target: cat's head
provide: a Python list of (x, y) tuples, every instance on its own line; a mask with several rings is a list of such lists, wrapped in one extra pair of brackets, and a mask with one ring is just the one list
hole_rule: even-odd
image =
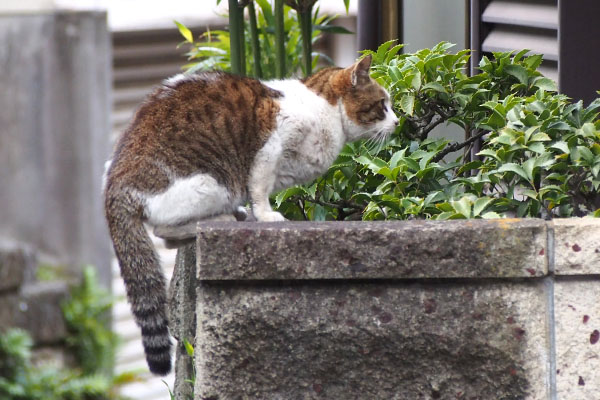
[(371, 64), (371, 56), (368, 55), (342, 71), (338, 83), (342, 88), (340, 97), (343, 108), (343, 126), (348, 141), (353, 141), (364, 138), (379, 137), (390, 134), (397, 127), (398, 119), (392, 109), (389, 93), (380, 85), (370, 77), (369, 72)]

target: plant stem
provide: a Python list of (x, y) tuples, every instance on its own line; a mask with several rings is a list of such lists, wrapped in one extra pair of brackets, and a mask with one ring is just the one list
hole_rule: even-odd
[(241, 41), (242, 34), (240, 30), (243, 32), (243, 27), (240, 23), (243, 19), (242, 11), (238, 6), (238, 0), (229, 0), (229, 21), (230, 39), (231, 61), (231, 70), (233, 74), (243, 75), (242, 64), (241, 62), (242, 58), (242, 47), (243, 43)]
[(254, 1), (249, 1), (249, 21), (251, 41), (251, 45), (253, 56), (253, 71), (254, 77), (259, 79), (262, 78), (262, 72), (260, 60), (261, 60), (259, 41), (258, 34), (256, 15), (254, 4)]
[(276, 66), (275, 64), (276, 76), (278, 79), (282, 79), (286, 76), (285, 57), (285, 43), (284, 20), (283, 16), (284, 10), (284, 0), (275, 0), (274, 7), (275, 29), (275, 44)]
[(246, 75), (246, 61), (245, 48), (246, 50), (245, 42), (244, 9), (249, 2), (248, 0), (240, 0), (238, 4), (238, 14), (237, 14), (239, 30), (240, 55), (241, 75)]
[(303, 56), (304, 70), (305, 78), (312, 74), (312, 5), (305, 10), (298, 10), (297, 14), (301, 31), (302, 38)]
[(432, 158), (431, 162), (437, 162), (441, 160), (446, 155), (450, 153), (461, 149), (477, 140), (489, 132), (485, 131), (480, 131), (480, 132), (466, 140), (465, 142), (461, 143), (457, 142), (447, 146), (445, 149)]

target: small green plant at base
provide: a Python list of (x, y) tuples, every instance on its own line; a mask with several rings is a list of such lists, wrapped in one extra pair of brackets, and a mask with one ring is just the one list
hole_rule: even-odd
[(98, 284), (95, 269), (91, 267), (84, 268), (81, 283), (71, 289), (69, 299), (63, 303), (62, 307), (69, 334), (66, 344), (69, 350), (75, 356), (77, 364), (81, 366), (84, 373), (91, 373), (101, 371), (111, 371), (113, 366), (114, 352), (118, 342), (118, 337), (110, 328), (110, 313), (113, 303), (113, 296)]
[[(125, 372), (113, 377), (112, 372), (114, 353), (118, 338), (110, 329), (108, 318), (113, 299), (108, 291), (100, 287), (97, 281), (95, 271), (92, 267), (85, 267), (81, 283), (72, 287), (69, 299), (62, 306), (69, 334), (66, 340), (67, 349), (74, 357), (75, 365), (71, 368), (60, 368), (50, 365), (37, 366), (31, 363), (32, 339), (28, 332), (15, 328), (0, 332), (0, 399), (11, 400), (108, 400), (125, 399), (117, 393), (121, 385), (140, 380), (137, 372)], [(54, 275), (55, 267), (43, 266), (44, 273), (40, 276), (55, 279), (61, 275)]]
[(0, 334), (0, 398), (8, 400), (99, 400), (110, 399), (106, 395), (110, 390), (110, 379), (101, 375), (83, 375), (74, 370), (66, 369), (62, 370), (51, 366), (34, 367), (31, 363), (31, 357), (32, 341), (30, 336), (26, 331), (19, 329), (10, 329)]
[[(312, 183), (287, 189), (273, 197), (275, 208), (290, 219), (322, 220), (438, 219), (520, 217), (550, 218), (599, 214), (600, 128), (600, 99), (585, 107), (581, 102), (572, 104), (566, 96), (557, 93), (555, 84), (536, 70), (543, 60), (541, 55), (527, 55), (529, 51), (494, 53), (494, 59), (483, 58), (480, 64), (481, 73), (469, 77), (463, 71), (470, 57), (467, 49), (452, 55), (448, 50), (453, 46), (445, 43), (413, 53), (398, 54), (402, 46), (387, 41), (376, 51), (364, 51), (373, 56), (372, 77), (388, 89), (400, 121), (399, 127), (386, 143), (353, 143), (346, 146), (327, 174)], [(435, 127), (447, 123), (459, 125), (470, 135), (463, 143), (450, 143), (444, 139), (432, 139), (427, 136)], [(453, 151), (469, 149), (477, 139), (482, 141), (477, 159), (470, 160), (460, 156), (450, 162), (444, 160)]]
[[(191, 385), (192, 391), (195, 383), (196, 375), (195, 364), (193, 363), (194, 353), (194, 348), (188, 339), (184, 339), (183, 344), (186, 351), (187, 356), (192, 359), (192, 364), (193, 368), (192, 375), (189, 379), (185, 379), (185, 382)], [(169, 386), (167, 382), (163, 380), (162, 382), (164, 383), (168, 390), (169, 394), (171, 400), (175, 400), (175, 395)], [(194, 400), (191, 396), (188, 400)]]

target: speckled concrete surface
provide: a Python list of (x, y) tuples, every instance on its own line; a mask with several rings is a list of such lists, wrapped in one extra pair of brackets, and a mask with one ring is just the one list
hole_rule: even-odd
[(231, 285), (225, 284), (202, 284), (196, 343), (196, 398), (234, 399), (541, 399), (546, 397), (548, 372), (545, 364), (547, 336), (544, 311), (546, 298), (542, 284), (467, 285), (442, 284), (322, 282), (286, 285), (282, 284)]
[(271, 223), (199, 223), (198, 230), (199, 278), (205, 280), (288, 279), (372, 279), (493, 277), (528, 277), (545, 275), (547, 271), (546, 242), (546, 223), (541, 220), (516, 220), (475, 221), (351, 222), (332, 222), (310, 223), (303, 222)]
[(552, 226), (554, 230), (555, 246), (556, 250), (555, 255), (555, 270), (557, 275), (579, 275), (600, 274), (600, 219), (590, 218), (571, 218), (567, 219), (556, 219), (552, 221)]
[[(195, 399), (503, 399), (600, 399), (600, 303), (600, 279), (596, 244), (600, 242), (600, 220), (571, 219), (562, 221), (518, 220), (488, 221), (357, 223), (295, 223), (273, 224), (247, 223), (200, 223), (196, 250), (197, 266), (191, 262), (177, 274), (173, 306), (182, 310), (172, 321), (196, 335), (195, 372)], [(190, 261), (194, 247), (188, 246), (185, 251)], [(190, 316), (194, 303), (196, 319)]]
[(600, 280), (593, 280), (589, 281), (571, 281), (557, 282), (555, 290), (556, 324), (557, 389), (558, 399), (595, 400), (600, 400)]

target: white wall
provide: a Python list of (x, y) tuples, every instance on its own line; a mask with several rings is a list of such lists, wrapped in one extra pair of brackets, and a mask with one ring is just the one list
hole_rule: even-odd
[(442, 41), (445, 41), (457, 44), (456, 50), (465, 49), (465, 17), (466, 13), (464, 0), (404, 0), (403, 37), (406, 44), (406, 51), (411, 52), (426, 47), (430, 47)]
[[(28, 12), (56, 9), (95, 10), (106, 10), (108, 14), (108, 22), (111, 30), (137, 30), (163, 28), (172, 28), (174, 19), (189, 25), (205, 25), (226, 23), (226, 19), (222, 15), (226, 12), (228, 1), (222, 0), (218, 7), (215, 0), (67, 0), (0, 0), (0, 13), (7, 12)], [(343, 0), (320, 0), (318, 4), (323, 12), (331, 14), (345, 14)], [(350, 7), (350, 15), (356, 15), (357, 4), (358, 0), (352, 0)]]
[[(465, 19), (466, 13), (464, 0), (404, 0), (403, 19), (403, 40), (406, 45), (405, 52), (412, 52), (427, 47), (431, 47), (443, 40), (458, 45), (450, 51), (458, 51), (467, 47), (465, 40)], [(437, 127), (429, 137), (444, 137), (452, 141), (463, 141), (465, 132), (456, 125), (442, 126)]]
[(32, 12), (51, 9), (54, 7), (54, 0), (3, 0), (0, 3), (0, 13), (21, 12)]

